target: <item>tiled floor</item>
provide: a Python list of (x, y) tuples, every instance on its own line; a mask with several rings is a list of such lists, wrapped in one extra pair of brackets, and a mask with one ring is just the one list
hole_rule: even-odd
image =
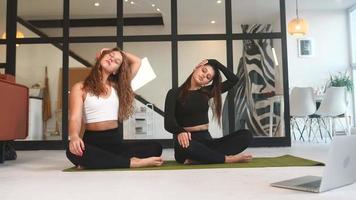
[[(56, 200), (105, 199), (167, 199), (171, 200), (176, 199), (184, 200), (189, 199), (215, 199), (250, 199), (281, 199), (285, 200), (290, 199), (328, 199), (347, 200), (354, 199), (356, 195), (356, 184), (351, 185), (321, 194), (315, 194), (271, 187), (270, 183), (299, 176), (310, 175), (321, 175), (324, 167), (297, 167), (275, 168), (217, 169), (171, 171), (126, 171), (65, 173), (60, 170), (72, 166), (65, 157), (64, 151), (18, 151), (18, 160), (6, 162), (0, 166), (0, 200), (32, 199), (36, 200), (47, 199)], [(276, 156), (286, 154), (290, 154), (320, 161), (326, 161), (329, 144), (322, 143), (316, 144), (311, 144), (298, 142), (287, 148), (251, 148), (247, 150), (257, 157), (266, 156)], [(166, 159), (173, 159), (173, 153), (172, 149), (166, 149), (163, 156)]]

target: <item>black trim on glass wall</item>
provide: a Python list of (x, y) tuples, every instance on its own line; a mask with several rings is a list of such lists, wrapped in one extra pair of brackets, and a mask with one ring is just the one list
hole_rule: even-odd
[(6, 51), (6, 61), (7, 65), (5, 67), (5, 72), (6, 74), (10, 74), (15, 76), (16, 72), (16, 36), (17, 26), (16, 22), (17, 6), (17, 0), (8, 0), (7, 3), (7, 10), (6, 27), (6, 31), (7, 35), (6, 42), (7, 46)]
[(200, 40), (198, 41), (207, 40), (227, 40), (227, 35), (225, 34), (186, 34), (182, 35), (178, 35), (176, 36), (176, 40), (181, 41), (195, 41)]
[(282, 51), (283, 77), (283, 84), (284, 104), (284, 120), (285, 132), (284, 143), (289, 146), (291, 145), (290, 128), (290, 117), (289, 96), (289, 87), (288, 66), (288, 61), (287, 56), (288, 58), (287, 47), (287, 34), (285, 6), (285, 0), (280, 0), (280, 18), (281, 28), (282, 34), (281, 32), (282, 40)]
[[(226, 45), (227, 65), (228, 69), (232, 71), (233, 73), (233, 50), (232, 29), (232, 13), (231, 0), (225, 0), (225, 12), (226, 20), (225, 18), (226, 24), (226, 36), (227, 34)], [(229, 131), (230, 133), (235, 131), (235, 123), (231, 123), (235, 121), (235, 114), (234, 109), (228, 109)], [(234, 99), (235, 93), (230, 91), (229, 90), (227, 96), (228, 104), (228, 108), (234, 108)]]
[(6, 63), (0, 63), (0, 69), (5, 68), (6, 68)]
[(69, 131), (68, 122), (68, 94), (69, 88), (68, 90), (69, 77), (68, 79), (69, 73), (68, 75), (69, 69), (69, 28), (70, 4), (69, 0), (63, 0), (63, 39), (62, 66), (63, 67), (62, 74), (62, 141), (65, 142), (65, 148), (67, 148), (68, 142), (68, 129)]
[[(70, 19), (70, 26), (71, 28), (76, 27), (106, 27), (111, 26), (116, 27), (117, 25), (117, 18), (95, 18), (91, 19)], [(152, 17), (134, 17), (124, 18), (124, 26), (144, 26), (159, 25), (163, 25), (163, 20), (162, 16), (154, 16)], [(29, 20), (27, 21), (38, 28), (62, 28), (63, 26), (63, 20), (59, 19), (54, 19), (50, 20)]]
[[(117, 22), (116, 20), (117, 26), (117, 35), (116, 44), (119, 48), (123, 49), (123, 37), (122, 39), (123, 31), (123, 27), (124, 23), (123, 18), (123, 0), (117, 0), (116, 5), (117, 3)], [(120, 134), (122, 137), (122, 139), (124, 135), (123, 124), (121, 121), (119, 124), (119, 132), (122, 134)]]
[(126, 42), (153, 42), (157, 41), (162, 42), (167, 41), (171, 41), (172, 39), (171, 35), (143, 35), (141, 36), (123, 36), (123, 40)]
[[(177, 18), (177, 0), (171, 0), (171, 34), (161, 35), (143, 35), (123, 36), (123, 0), (117, 0), (117, 36), (101, 36), (79, 37), (70, 37), (69, 32), (65, 33), (69, 28), (69, 0), (63, 0), (64, 3), (63, 20), (67, 20), (63, 27), (63, 38), (54, 37), (40, 38), (30, 38), (18, 39), (14, 38), (16, 30), (16, 17), (8, 13), (17, 13), (13, 3), (18, 1), (8, 0), (7, 25), (12, 24), (12, 38), (10, 37), (6, 40), (6, 44), (13, 46), (11, 47), (7, 46), (7, 54), (12, 51), (16, 52), (15, 43), (23, 43), (30, 44), (55, 42), (67, 45), (63, 50), (63, 69), (68, 67), (68, 56), (70, 56), (69, 47), (69, 43), (89, 43), (112, 42), (116, 42), (118, 46), (122, 48), (123, 42), (140, 42), (163, 41), (171, 42), (172, 54), (172, 88), (178, 88), (178, 42), (185, 41), (226, 40), (227, 65), (232, 69), (233, 63), (233, 47), (232, 45), (234, 40), (255, 39), (267, 38), (270, 39), (281, 39), (282, 45), (283, 80), (285, 108), (284, 118), (286, 137), (274, 138), (257, 138), (253, 141), (252, 146), (290, 146), (289, 109), (287, 57), (287, 49), (285, 15), (285, 0), (280, 0), (281, 32), (273, 33), (260, 33), (254, 34), (232, 33), (232, 9), (231, 0), (225, 0), (226, 34), (187, 34), (179, 35), (177, 31), (178, 27)], [(63, 136), (63, 141), (21, 141), (15, 144), (26, 149), (26, 145), (34, 145), (40, 149), (50, 149), (49, 145), (59, 142), (57, 148), (65, 148), (59, 144), (67, 144), (67, 131), (68, 126), (67, 117), (67, 105), (63, 105)], [(63, 104), (67, 101), (67, 96), (66, 92), (68, 88), (68, 83), (64, 77), (68, 78), (68, 72), (63, 71)], [(172, 147), (172, 140), (159, 139), (154, 141), (163, 142), (165, 147)], [(12, 52), (10, 58), (6, 60), (11, 66), (15, 67), (15, 53)], [(231, 102), (234, 94), (229, 94), (228, 101)], [(230, 122), (234, 116), (229, 113)], [(233, 125), (228, 128), (233, 131)]]
[(117, 46), (122, 49), (123, 49), (123, 37), (122, 39), (123, 33), (123, 28), (125, 21), (124, 23), (123, 10), (123, 1), (121, 0), (117, 0), (116, 5), (117, 3), (117, 14), (116, 19), (117, 35), (116, 39), (117, 37), (116, 43), (117, 41)]
[(5, 160), (5, 145), (6, 141), (0, 141), (0, 164), (2, 164)]
[(266, 39), (264, 38), (273, 39), (281, 39), (282, 37), (282, 33), (277, 33), (273, 32), (275, 33), (253, 33), (255, 34), (238, 33), (232, 34), (233, 39), (236, 40), (256, 39)]
[(178, 50), (177, 31), (177, 26), (178, 28), (177, 19), (177, 0), (171, 0), (171, 36), (172, 62), (172, 88), (178, 88)]

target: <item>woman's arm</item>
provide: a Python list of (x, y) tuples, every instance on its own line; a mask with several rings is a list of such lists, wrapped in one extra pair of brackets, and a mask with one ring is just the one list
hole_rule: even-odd
[[(141, 65), (141, 59), (135, 55), (134, 54), (122, 51), (127, 57), (129, 62), (130, 68), (131, 66), (132, 75), (132, 79), (134, 78), (138, 71)], [(103, 51), (110, 50), (110, 48), (105, 48), (101, 49), (101, 50), (99, 55), (97, 55), (97, 59), (103, 52)]]
[[(221, 93), (223, 93), (227, 91), (233, 87), (238, 81), (238, 77), (226, 67), (218, 61), (215, 59), (208, 59), (208, 64), (214, 67), (223, 73), (226, 78), (227, 79), (223, 82), (222, 83), (221, 89)], [(212, 86), (208, 86), (206, 87), (210, 87)]]
[(131, 68), (132, 72), (132, 79), (134, 78), (138, 71), (141, 65), (141, 59), (135, 55), (132, 54), (127, 52), (124, 52), (124, 53), (127, 57), (129, 61), (129, 64)]
[(176, 101), (178, 90), (176, 89), (173, 89), (169, 90), (166, 96), (165, 102), (165, 106), (164, 125), (165, 129), (169, 132), (175, 135), (177, 135), (183, 132), (187, 132), (180, 126), (179, 126), (176, 120), (175, 111), (176, 105)]
[(72, 88), (70, 93), (69, 106), (70, 110), (69, 115), (69, 131), (70, 143), (69, 147), (71, 152), (76, 155), (82, 155), (83, 153), (84, 148), (84, 144), (79, 135), (80, 135), (82, 120), (83, 103), (84, 99), (83, 100), (84, 93), (82, 89), (83, 85), (83, 81), (75, 84)]

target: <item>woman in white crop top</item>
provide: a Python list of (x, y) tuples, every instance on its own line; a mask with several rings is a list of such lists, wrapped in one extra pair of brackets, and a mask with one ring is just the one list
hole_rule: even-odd
[[(70, 142), (67, 151), (67, 156), (72, 163), (79, 167), (88, 168), (124, 168), (129, 167), (160, 166), (163, 162), (161, 158), (162, 148), (159, 143), (149, 142), (127, 142), (123, 141), (122, 136), (118, 128), (120, 122), (130, 117), (133, 112), (134, 93), (131, 87), (131, 80), (136, 74), (140, 66), (141, 62), (140, 58), (130, 53), (122, 51), (118, 48), (109, 49), (105, 48), (97, 56), (96, 62), (91, 71), (90, 75), (82, 82), (76, 83), (71, 89), (69, 105), (70, 109), (69, 122), (69, 130)], [(80, 137), (80, 133), (82, 122), (86, 123), (83, 139)]]

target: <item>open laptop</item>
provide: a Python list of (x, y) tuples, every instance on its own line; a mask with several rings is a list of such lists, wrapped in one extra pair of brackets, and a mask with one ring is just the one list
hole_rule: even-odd
[(270, 184), (273, 185), (271, 186), (298, 190), (318, 193), (341, 187), (346, 185), (354, 183), (356, 180), (356, 134), (351, 136), (338, 136), (333, 139), (324, 171), (322, 177), (314, 176), (305, 176), (288, 180), (283, 181)]
[(131, 82), (131, 86), (134, 92), (140, 88), (157, 77), (151, 66), (146, 56), (145, 58), (141, 59), (141, 65), (136, 75)]

